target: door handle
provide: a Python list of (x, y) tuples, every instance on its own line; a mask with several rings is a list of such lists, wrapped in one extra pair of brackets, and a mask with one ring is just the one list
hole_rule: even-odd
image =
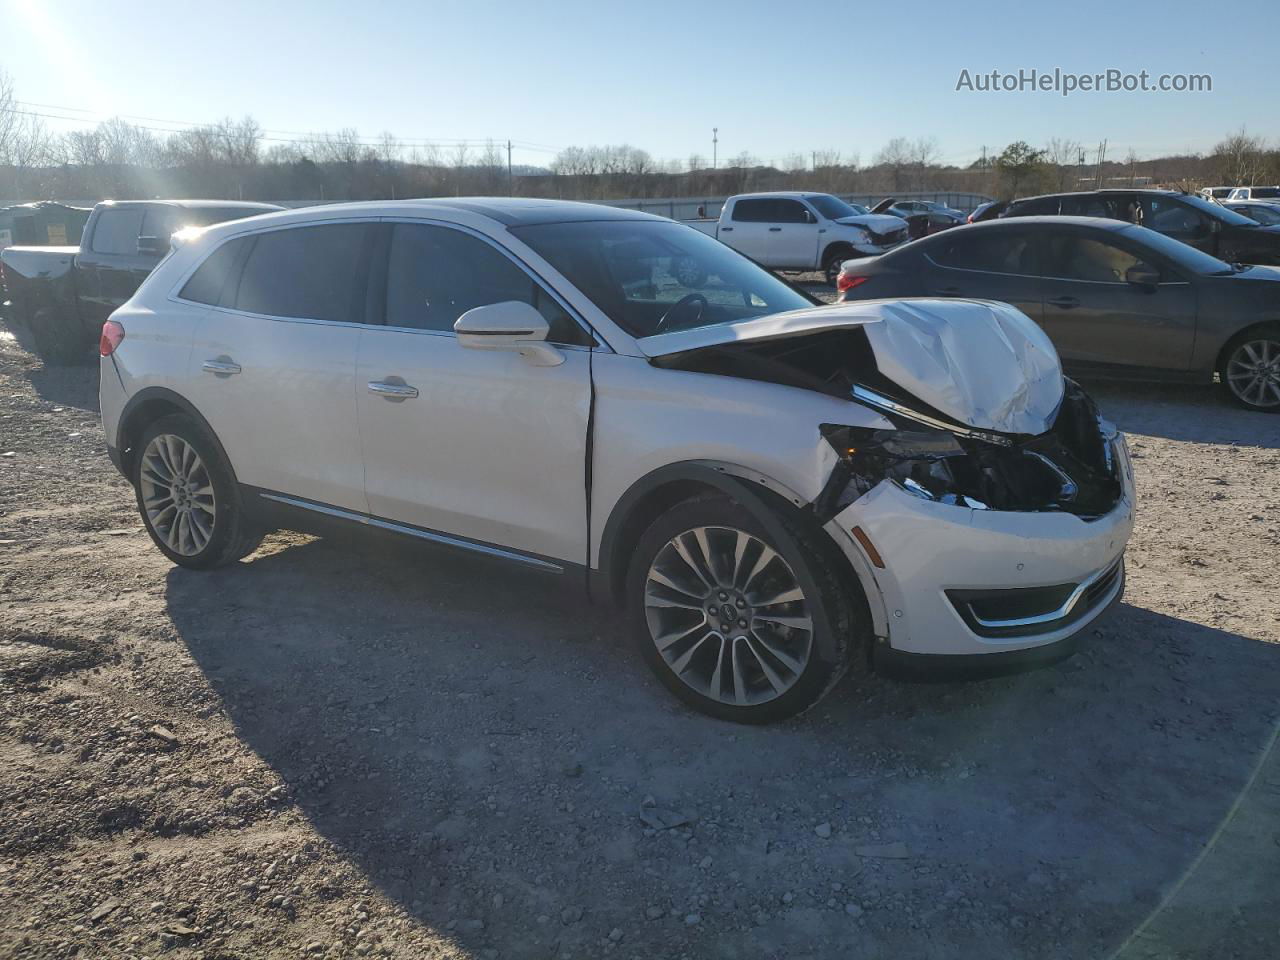
[(228, 376), (241, 373), (241, 366), (238, 364), (229, 360), (207, 360), (202, 363), (202, 371), (213, 373), (222, 376)]
[(730, 227), (721, 227), (719, 232), (732, 232), (734, 228)]
[(376, 394), (392, 402), (396, 402), (419, 397), (419, 390), (415, 387), (402, 382), (372, 381), (367, 384), (368, 392)]
[(1049, 299), (1046, 302), (1051, 305), (1063, 309), (1071, 309), (1079, 306), (1080, 302), (1077, 298), (1068, 296), (1063, 296)]
[(940, 288), (934, 291), (937, 294), (943, 296), (958, 296), (961, 292), (960, 288), (955, 286), (950, 286), (948, 287)]
[(778, 226), (768, 228), (769, 232), (780, 232), (782, 228)]

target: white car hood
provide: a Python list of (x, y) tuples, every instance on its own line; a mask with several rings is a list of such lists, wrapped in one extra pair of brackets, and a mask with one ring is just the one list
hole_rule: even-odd
[(890, 381), (952, 419), (970, 427), (1009, 433), (1040, 434), (1050, 429), (1065, 391), (1060, 361), (1050, 340), (1034, 322), (1010, 305), (991, 301), (922, 299), (866, 301), (793, 311), (754, 319), (643, 338), (636, 342), (645, 355), (652, 358), (738, 342), (799, 336), (842, 327), (863, 326), (880, 373)]
[(907, 224), (905, 220), (896, 216), (879, 214), (869, 214), (840, 218), (834, 222), (842, 225), (857, 226), (864, 226), (876, 233), (882, 234), (905, 228)]

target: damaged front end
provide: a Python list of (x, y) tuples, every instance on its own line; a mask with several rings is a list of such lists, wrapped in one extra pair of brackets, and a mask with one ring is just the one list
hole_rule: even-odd
[(1062, 511), (1089, 520), (1109, 513), (1121, 499), (1123, 485), (1115, 449), (1116, 429), (1100, 417), (1094, 403), (1076, 383), (1066, 379), (1062, 402), (1048, 432), (1033, 436), (984, 431), (949, 424), (864, 388), (854, 390), (855, 398), (882, 413), (896, 426), (891, 430), (824, 424), (820, 432), (839, 458), (812, 510), (824, 523), (881, 482), (891, 482), (920, 499), (981, 510), (1018, 511)]

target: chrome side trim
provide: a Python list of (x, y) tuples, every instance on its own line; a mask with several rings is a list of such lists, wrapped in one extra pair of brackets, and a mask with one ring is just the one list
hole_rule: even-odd
[(330, 516), (411, 536), (431, 542), (460, 548), (485, 555), (520, 563), (538, 569), (555, 573), (564, 573), (563, 567), (549, 561), (486, 544), (466, 540), (326, 505), (314, 503), (279, 494), (260, 493), (264, 499)]
[[(1049, 623), (1065, 618), (1072, 612), (1086, 591), (1095, 583), (1116, 570), (1120, 561), (1117, 561), (1094, 573), (1079, 584), (1059, 608), (1043, 614), (1027, 617), (989, 620), (979, 617), (970, 604), (970, 613), (977, 624), (987, 629), (1025, 627)], [(1109, 591), (1108, 601), (1118, 586)]]
[(978, 430), (946, 422), (918, 412), (866, 388), (855, 384), (851, 391), (854, 399), (874, 408), (891, 412), (928, 426), (960, 435), (979, 439), (1005, 446), (1013, 446), (1013, 440), (1000, 434)]

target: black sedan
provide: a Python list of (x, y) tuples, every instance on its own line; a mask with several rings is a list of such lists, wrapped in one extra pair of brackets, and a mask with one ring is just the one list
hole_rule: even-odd
[(1232, 265), (1144, 227), (1108, 219), (1052, 216), (1002, 219), (970, 225), (910, 243), (880, 256), (845, 262), (836, 282), (841, 301), (903, 297), (959, 297), (1009, 302), (1039, 323), (1053, 340), (1065, 365), (1083, 374), (1210, 381), (1216, 372), (1234, 400), (1253, 410), (1280, 412), (1280, 267)]

